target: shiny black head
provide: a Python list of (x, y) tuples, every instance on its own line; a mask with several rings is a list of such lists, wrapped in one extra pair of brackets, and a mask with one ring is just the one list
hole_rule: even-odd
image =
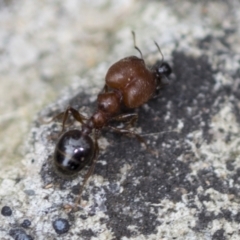
[(155, 44), (158, 49), (158, 50), (162, 57), (162, 59), (161, 61), (157, 61), (155, 65), (153, 66), (153, 70), (155, 73), (157, 79), (158, 79), (160, 85), (161, 81), (164, 85), (164, 78), (167, 79), (168, 77), (172, 72), (172, 70), (170, 66), (167, 62), (164, 61), (164, 55), (163, 55), (159, 46), (157, 43), (157, 42), (154, 41)]
[(158, 82), (158, 86), (161, 87), (161, 85), (164, 85), (169, 83), (168, 76), (169, 78), (169, 76), (172, 72), (172, 70), (170, 66), (167, 62), (159, 61), (153, 66), (152, 71), (153, 71)]
[(91, 164), (94, 156), (95, 149), (94, 144), (92, 140), (89, 136), (83, 135), (80, 130), (70, 130), (61, 135), (56, 145), (54, 156), (54, 165), (58, 173), (68, 176), (73, 176), (86, 166)]
[(172, 70), (169, 64), (165, 62), (162, 62), (161, 64), (157, 66), (156, 70), (158, 74), (163, 76), (168, 77), (172, 72)]

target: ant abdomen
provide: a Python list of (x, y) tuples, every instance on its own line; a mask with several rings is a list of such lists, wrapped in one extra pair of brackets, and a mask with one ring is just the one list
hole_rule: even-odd
[(70, 130), (61, 135), (56, 145), (54, 155), (54, 164), (56, 169), (58, 173), (69, 176), (76, 174), (88, 164), (91, 164), (94, 156), (94, 144), (92, 140), (88, 135), (84, 135), (81, 130), (73, 129), (75, 130)]
[(111, 66), (108, 71), (105, 78), (106, 80), (106, 85), (111, 88), (120, 90), (122, 95), (122, 100), (124, 104), (127, 108), (136, 108), (140, 106), (151, 98), (155, 92), (157, 82), (154, 75), (152, 71), (146, 67), (144, 60), (135, 56), (129, 56), (131, 57), (124, 58), (120, 60)]

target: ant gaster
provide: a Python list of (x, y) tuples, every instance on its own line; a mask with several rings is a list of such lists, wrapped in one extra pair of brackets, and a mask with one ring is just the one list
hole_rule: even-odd
[[(91, 175), (93, 173), (99, 150), (97, 139), (100, 131), (104, 126), (118, 132), (129, 134), (135, 137), (146, 146), (144, 139), (134, 132), (129, 130), (129, 126), (133, 124), (137, 119), (137, 113), (121, 113), (121, 106), (131, 109), (136, 108), (142, 105), (155, 95), (157, 90), (163, 86), (166, 82), (167, 78), (172, 72), (171, 68), (168, 63), (164, 62), (163, 56), (159, 47), (155, 41), (155, 43), (162, 56), (162, 61), (157, 63), (151, 68), (147, 67), (143, 59), (140, 49), (136, 46), (135, 39), (135, 33), (132, 31), (135, 49), (140, 53), (141, 57), (131, 56), (124, 58), (113, 64), (109, 69), (105, 78), (106, 83), (102, 92), (98, 95), (97, 102), (97, 109), (93, 115), (88, 119), (72, 107), (68, 107), (64, 113), (62, 130), (63, 134), (59, 138), (55, 148), (54, 157), (54, 165), (58, 173), (65, 175), (72, 176), (76, 174), (87, 165), (91, 165), (84, 178), (76, 204), (80, 202), (81, 196), (84, 186)], [(82, 125), (81, 130), (75, 129), (64, 132), (64, 126), (70, 112), (75, 120), (79, 121)], [(111, 121), (118, 121), (129, 122), (122, 128), (118, 128), (111, 126)], [(93, 133), (93, 139), (89, 136)]]

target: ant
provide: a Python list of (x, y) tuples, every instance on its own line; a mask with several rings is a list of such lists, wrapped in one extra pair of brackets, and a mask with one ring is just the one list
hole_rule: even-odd
[[(164, 58), (159, 46), (154, 42), (162, 56), (162, 60), (150, 68), (147, 67), (143, 59), (142, 53), (136, 45), (135, 33), (132, 31), (134, 47), (140, 54), (141, 58), (134, 56), (125, 57), (112, 65), (108, 70), (105, 79), (105, 85), (102, 91), (98, 94), (97, 101), (97, 108), (94, 114), (89, 118), (85, 117), (74, 108), (69, 107), (63, 113), (62, 130), (63, 134), (59, 138), (56, 145), (53, 158), (55, 170), (59, 173), (66, 176), (74, 176), (87, 165), (91, 165), (84, 178), (78, 198), (76, 199), (75, 206), (80, 202), (82, 192), (87, 181), (94, 171), (95, 166), (99, 152), (98, 139), (100, 131), (104, 128), (108, 128), (114, 131), (134, 136), (148, 148), (146, 143), (143, 138), (133, 131), (128, 128), (136, 121), (138, 117), (136, 113), (123, 113), (122, 108), (133, 109), (142, 105), (152, 98), (161, 87), (166, 84), (166, 80), (172, 71), (168, 63), (164, 62)], [(81, 130), (77, 129), (69, 130), (64, 132), (65, 124), (68, 118), (69, 114), (72, 114), (73, 118), (82, 124)], [(111, 126), (112, 121), (128, 122), (125, 126), (121, 128)], [(91, 138), (90, 134), (94, 135)]]

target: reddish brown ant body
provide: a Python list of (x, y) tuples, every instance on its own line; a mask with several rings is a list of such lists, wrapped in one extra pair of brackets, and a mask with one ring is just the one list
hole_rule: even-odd
[[(135, 35), (133, 31), (134, 46), (141, 55), (141, 59), (135, 56), (131, 56), (121, 59), (110, 67), (105, 78), (106, 83), (103, 91), (98, 95), (97, 102), (97, 110), (88, 120), (75, 109), (70, 107), (65, 112), (63, 118), (63, 128), (70, 112), (75, 120), (79, 121), (82, 125), (81, 130), (75, 129), (67, 131), (61, 135), (56, 145), (54, 156), (54, 164), (58, 172), (65, 175), (71, 176), (76, 174), (87, 165), (91, 165), (84, 179), (80, 193), (76, 203), (79, 202), (84, 185), (93, 172), (97, 158), (99, 150), (97, 139), (99, 131), (104, 127), (107, 127), (118, 132), (133, 135), (146, 145), (144, 140), (139, 135), (132, 131), (130, 131), (128, 127), (118, 128), (111, 126), (111, 121), (128, 121), (128, 126), (137, 120), (137, 114), (133, 113), (121, 114), (122, 106), (131, 109), (136, 108), (147, 102), (166, 81), (167, 77), (171, 74), (172, 70), (168, 63), (162, 61), (151, 68), (148, 68), (143, 60), (141, 52), (135, 43)], [(89, 135), (93, 133), (94, 141)], [(155, 43), (161, 54), (160, 47)]]

